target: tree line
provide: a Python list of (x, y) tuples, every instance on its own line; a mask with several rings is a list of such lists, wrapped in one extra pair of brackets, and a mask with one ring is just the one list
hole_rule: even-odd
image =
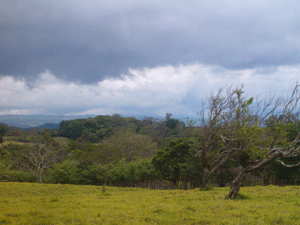
[(299, 128), (299, 104), (298, 84), (288, 97), (277, 96), (270, 96), (263, 99), (247, 97), (242, 87), (235, 88), (220, 89), (206, 98), (199, 106), (199, 125), (195, 125), (194, 121), (185, 122), (172, 118), (172, 114), (167, 113), (165, 119), (161, 120), (151, 117), (140, 120), (131, 117), (125, 118), (118, 114), (110, 116), (98, 116), (94, 118), (62, 121), (57, 130), (47, 128), (23, 130), (2, 124), (0, 128), (1, 145), (0, 180), (49, 182), (58, 183), (130, 186), (156, 188), (195, 188), (199, 187), (203, 190), (209, 189), (213, 186), (232, 186), (227, 198), (235, 198), (238, 194), (241, 186), (258, 184), (263, 185), (274, 184), (278, 185), (299, 184), (300, 179), (298, 166), (300, 161)]

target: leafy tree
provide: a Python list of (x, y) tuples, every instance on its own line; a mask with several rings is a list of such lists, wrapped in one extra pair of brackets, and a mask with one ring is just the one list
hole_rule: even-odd
[(78, 138), (82, 138), (88, 141), (92, 142), (96, 142), (112, 135), (115, 133), (120, 132), (126, 130), (130, 130), (135, 131), (140, 129), (141, 123), (136, 119), (131, 117), (127, 118), (123, 118), (120, 114), (115, 114), (112, 116), (107, 115), (105, 116), (98, 116), (94, 118), (82, 119), (78, 119), (67, 121), (62, 121), (59, 125), (59, 130), (58, 134), (64, 137), (68, 137), (74, 140)]
[(164, 123), (167, 129), (166, 136), (178, 136), (178, 135), (183, 128), (185, 128), (185, 124), (177, 119), (175, 119), (171, 118), (172, 114), (171, 113), (167, 113), (166, 115), (166, 119), (165, 119)]
[(153, 167), (151, 158), (144, 159), (128, 163), (127, 164), (125, 158), (116, 163), (110, 163), (105, 165), (97, 164), (93, 164), (87, 165), (84, 169), (80, 163), (74, 160), (67, 160), (61, 163), (55, 164), (49, 171), (50, 177), (50, 181), (54, 183), (82, 184), (103, 185), (105, 184), (119, 186), (136, 186), (136, 187), (144, 185), (160, 178), (159, 174)]
[(40, 135), (44, 136), (57, 137), (58, 133), (58, 130), (56, 129), (51, 129), (47, 127), (43, 127), (45, 128), (42, 128), (39, 132)]
[(7, 167), (8, 168), (15, 170), (26, 170), (26, 168), (24, 164), (24, 161), (23, 152), (27, 151), (28, 147), (28, 145), (24, 144), (16, 144), (10, 143), (6, 145), (5, 145), (0, 148), (0, 156), (2, 163), (4, 163)]
[(152, 139), (153, 140), (158, 143), (159, 146), (160, 144), (160, 142), (164, 142), (163, 139), (167, 137), (167, 134), (169, 130), (166, 126), (165, 122), (160, 120), (161, 119), (156, 119), (152, 117), (145, 117), (141, 122), (142, 126), (139, 131), (140, 135), (141, 134), (149, 135)]
[(83, 133), (85, 129), (88, 130), (92, 130), (92, 132), (95, 128), (96, 124), (94, 124), (90, 121), (88, 121), (84, 119), (75, 119), (77, 120), (65, 121), (60, 122), (59, 127), (59, 135), (61, 136), (68, 137), (74, 140), (82, 136)]
[(79, 178), (78, 177), (80, 173), (78, 166), (79, 163), (74, 160), (66, 159), (68, 160), (62, 161), (64, 162), (54, 164), (52, 168), (49, 169), (50, 178), (50, 182), (54, 183), (69, 184), (78, 184), (79, 182), (78, 183)]
[(161, 178), (157, 172), (154, 168), (152, 164), (152, 158), (146, 158), (140, 160), (134, 161), (129, 162), (131, 163), (126, 163), (126, 160), (124, 159), (115, 164), (109, 164), (102, 167), (101, 171), (107, 174), (106, 178), (106, 182), (114, 185), (121, 186), (139, 186), (143, 184)]
[(103, 143), (111, 146), (117, 149), (121, 150), (122, 154), (125, 158), (127, 162), (153, 156), (157, 150), (156, 143), (152, 141), (150, 137), (146, 135), (143, 135), (136, 133), (128, 131), (124, 131), (126, 132), (121, 132), (114, 135), (103, 141)]
[(175, 130), (173, 129), (177, 128), (178, 124), (179, 124), (179, 120), (175, 119), (170, 119), (166, 121), (166, 127), (170, 129), (171, 130)]
[(186, 184), (190, 179), (190, 175), (186, 172), (190, 172), (189, 168), (192, 162), (191, 158), (193, 158), (190, 149), (190, 145), (186, 139), (178, 139), (170, 142), (169, 147), (159, 150), (153, 158), (152, 162), (155, 169), (159, 171), (162, 175), (163, 179), (173, 182), (174, 187), (176, 187), (180, 179)]
[(71, 153), (69, 158), (76, 160), (76, 161), (85, 166), (87, 166), (93, 164), (101, 164), (116, 163), (121, 160), (124, 156), (121, 151), (121, 150), (107, 144), (100, 143), (98, 144), (94, 144), (86, 141), (82, 139), (78, 139), (75, 141), (71, 142), (68, 146), (68, 151)]
[(0, 124), (0, 143), (3, 143), (4, 140), (3, 139), (4, 134), (7, 132), (7, 125), (5, 124)]
[(0, 136), (4, 136), (5, 134), (8, 130), (8, 125), (4, 124), (5, 123), (0, 123)]
[[(299, 167), (294, 167), (290, 168), (283, 166), (280, 162), (276, 161), (272, 161), (263, 171), (263, 176), (264, 184), (268, 185), (271, 184), (283, 186), (288, 185), (299, 185), (300, 183), (300, 174)], [(286, 159), (279, 159), (283, 161), (286, 165), (287, 164), (291, 165), (296, 164), (300, 161), (300, 156), (292, 158)]]

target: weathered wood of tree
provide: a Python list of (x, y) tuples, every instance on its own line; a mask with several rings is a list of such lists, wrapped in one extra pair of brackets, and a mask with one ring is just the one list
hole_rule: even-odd
[(202, 108), (199, 114), (201, 120), (201, 124), (198, 130), (194, 139), (192, 146), (196, 154), (201, 160), (201, 165), (203, 172), (201, 187), (203, 190), (209, 186), (212, 174), (225, 163), (233, 153), (236, 150), (233, 148), (229, 148), (226, 144), (222, 139), (222, 135), (226, 135), (230, 130), (226, 127), (232, 121), (239, 103), (238, 101), (238, 97), (236, 94), (238, 90), (231, 87), (229, 87), (224, 94), (222, 89), (218, 90), (217, 94), (213, 95), (213, 94), (207, 99), (207, 103), (205, 102), (202, 103)]
[(64, 149), (62, 149), (59, 145), (55, 143), (53, 139), (46, 137), (48, 138), (44, 138), (43, 142), (34, 145), (30, 145), (28, 149), (23, 153), (23, 155), (28, 161), (28, 167), (37, 177), (39, 182), (43, 182), (42, 176), (46, 168), (48, 168), (54, 164), (58, 162), (64, 157), (65, 153)]
[(279, 159), (294, 157), (300, 155), (300, 132), (291, 142), (287, 141), (286, 132), (291, 117), (299, 117), (299, 111), (298, 104), (300, 96), (297, 89), (299, 85), (297, 83), (289, 99), (284, 99), (280, 97), (275, 99), (274, 97), (264, 101), (257, 101), (257, 104), (253, 107), (245, 105), (239, 111), (239, 115), (236, 122), (231, 128), (232, 132), (230, 136), (222, 137), (229, 147), (231, 145), (234, 149), (239, 159), (240, 167), (241, 168), (237, 176), (234, 180), (227, 198), (232, 199), (237, 195), (247, 175), (252, 172), (256, 171), (276, 160), (280, 162), (283, 166), (292, 167), (300, 165), (300, 162), (293, 165), (288, 165)]

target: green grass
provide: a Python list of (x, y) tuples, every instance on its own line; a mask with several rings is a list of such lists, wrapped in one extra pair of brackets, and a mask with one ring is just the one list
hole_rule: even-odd
[(1, 182), (0, 187), (0, 224), (124, 224), (229, 224), (300, 224), (300, 187), (293, 186), (281, 187), (274, 186), (260, 187), (245, 187), (241, 189), (241, 195), (239, 200), (223, 200), (230, 188), (215, 188), (211, 191), (189, 190), (154, 190), (134, 188), (122, 188), (110, 187), (94, 186), (85, 186), (23, 183), (17, 183)]

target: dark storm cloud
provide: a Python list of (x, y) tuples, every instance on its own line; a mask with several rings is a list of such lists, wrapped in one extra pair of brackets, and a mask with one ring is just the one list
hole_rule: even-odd
[(300, 26), (299, 1), (182, 1), (122, 1), (118, 0), (108, 1), (98, 1), (94, 0), (78, 1), (46, 0), (42, 1), (28, 0), (1, 0), (0, 5), (1, 9), (0, 24), (1, 31), (0, 44), (1, 75), (9, 75), (30, 77), (46, 70), (50, 70), (54, 75), (70, 80), (76, 80), (86, 83), (102, 80), (107, 77), (115, 77), (127, 71), (129, 67), (133, 68), (150, 67), (169, 64), (174, 65), (197, 62), (222, 66), (231, 69), (238, 69), (298, 64), (300, 60), (299, 50), (300, 46)]

